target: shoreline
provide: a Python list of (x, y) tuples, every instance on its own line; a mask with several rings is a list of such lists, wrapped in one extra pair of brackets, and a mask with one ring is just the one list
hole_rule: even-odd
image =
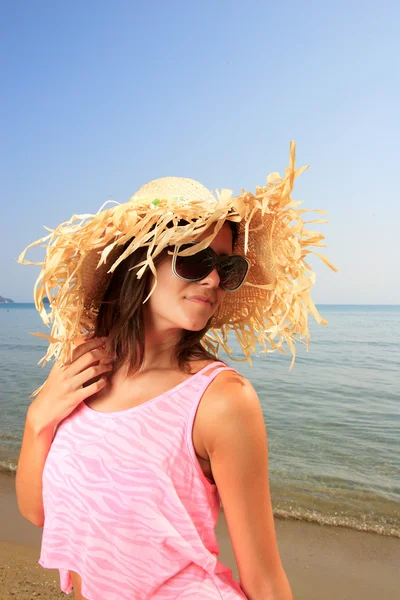
[[(400, 562), (400, 538), (353, 530), (345, 527), (338, 527), (288, 519), (276, 518), (275, 523), (279, 548), (283, 564), (292, 587), (295, 600), (394, 600), (398, 598), (399, 586), (398, 570)], [(24, 519), (18, 510), (15, 493), (15, 477), (8, 475), (0, 474), (0, 566), (0, 600), (13, 598), (24, 600), (38, 596), (42, 600), (60, 600), (67, 597), (59, 588), (58, 570), (44, 569), (38, 564), (42, 528), (36, 527)], [(234, 577), (238, 579), (238, 573), (224, 515), (222, 509), (216, 530), (220, 550), (220, 560), (233, 570)]]

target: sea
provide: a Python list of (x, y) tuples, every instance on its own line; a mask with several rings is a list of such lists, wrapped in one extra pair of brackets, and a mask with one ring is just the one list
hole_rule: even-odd
[[(268, 437), (269, 477), (274, 514), (278, 518), (302, 520), (372, 532), (384, 535), (400, 537), (400, 306), (334, 305), (317, 305), (318, 310), (329, 326), (319, 325), (309, 316), (310, 342), (308, 350), (303, 343), (296, 343), (296, 361), (290, 372), (291, 353), (261, 354), (261, 347), (251, 366), (246, 362), (232, 362), (233, 366), (252, 382), (260, 400)], [(0, 471), (15, 476), (27, 408), (32, 400), (28, 397), (47, 378), (52, 362), (43, 367), (37, 364), (45, 353), (47, 340), (31, 336), (29, 332), (50, 333), (48, 327), (43, 324), (33, 304), (0, 304)], [(229, 340), (234, 360), (240, 358), (239, 345), (232, 336)], [(222, 351), (218, 358), (230, 362), (230, 358)]]

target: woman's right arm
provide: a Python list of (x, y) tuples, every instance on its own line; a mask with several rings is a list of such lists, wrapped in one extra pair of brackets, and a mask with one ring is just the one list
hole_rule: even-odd
[(28, 409), (16, 476), (16, 491), (19, 510), (24, 517), (38, 527), (42, 527), (44, 523), (44, 514), (42, 496), (42, 477), (44, 466), (52, 442), (55, 426), (44, 427), (35, 421)]
[[(112, 357), (102, 347), (105, 342), (104, 337), (81, 344), (74, 349), (73, 359), (67, 367), (61, 367), (56, 361), (43, 388), (27, 410), (23, 438), (18, 463), (16, 477), (16, 489), (18, 508), (24, 517), (38, 527), (42, 527), (44, 523), (44, 511), (42, 493), (42, 477), (46, 459), (50, 449), (56, 428), (61, 421), (65, 418), (84, 400), (100, 390), (106, 383), (105, 373), (112, 371)], [(92, 383), (87, 384), (99, 376), (101, 377)]]

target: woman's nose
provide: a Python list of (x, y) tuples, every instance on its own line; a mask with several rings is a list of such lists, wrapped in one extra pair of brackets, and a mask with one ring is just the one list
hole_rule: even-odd
[(207, 284), (212, 286), (213, 287), (218, 288), (220, 284), (220, 277), (217, 270), (217, 267), (214, 267), (214, 268), (206, 277), (202, 279), (199, 283), (207, 283)]

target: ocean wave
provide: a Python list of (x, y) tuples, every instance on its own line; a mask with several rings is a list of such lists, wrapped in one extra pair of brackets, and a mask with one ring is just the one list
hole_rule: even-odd
[(3, 432), (0, 432), (0, 441), (14, 441), (14, 440), (19, 442), (20, 440), (20, 436)]
[(325, 515), (309, 511), (302, 512), (292, 508), (292, 510), (278, 510), (274, 511), (274, 516), (279, 519), (303, 521), (323, 525), (343, 527), (360, 531), (373, 533), (387, 536), (400, 538), (400, 525), (389, 522), (373, 522), (370, 520), (342, 515)]
[(0, 343), (0, 351), (11, 352), (32, 352), (30, 351), (38, 352), (42, 352), (45, 347), (45, 343), (30, 343), (26, 342), (22, 343), (8, 343), (2, 342), (4, 343)]
[(17, 469), (17, 464), (11, 461), (6, 461), (0, 460), (0, 473), (2, 473), (15, 474)]

